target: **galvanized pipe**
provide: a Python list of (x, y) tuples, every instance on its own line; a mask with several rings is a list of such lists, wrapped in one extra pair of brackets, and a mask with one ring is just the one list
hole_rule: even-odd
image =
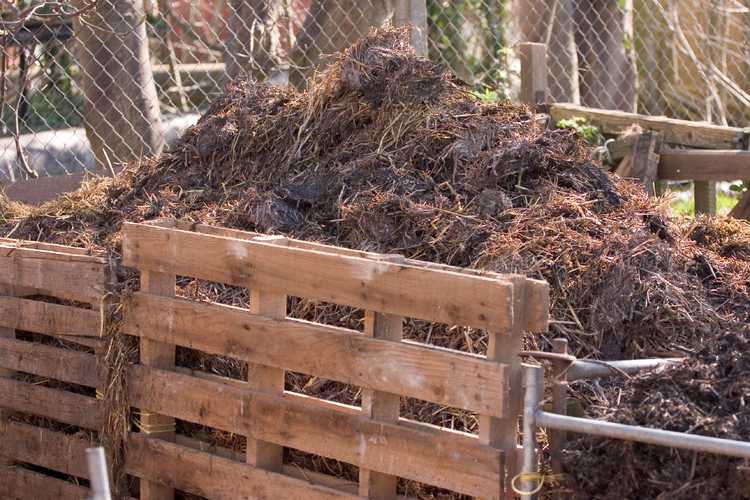
[[(535, 416), (537, 412), (543, 389), (543, 368), (535, 365), (523, 365), (524, 369), (524, 378), (525, 386), (523, 420), (523, 452), (522, 475), (527, 475), (537, 473), (536, 440), (536, 431), (537, 425), (535, 421)], [(536, 486), (535, 481), (525, 480), (521, 480), (521, 491), (530, 492), (534, 490)], [(527, 495), (522, 495), (522, 498), (531, 498), (531, 494)]]
[[(750, 458), (750, 442), (737, 441), (656, 429), (560, 415), (539, 410), (534, 415), (535, 422), (538, 426), (578, 433), (650, 444), (715, 454), (744, 458)], [(527, 424), (524, 420), (524, 431)]]
[(683, 362), (684, 358), (658, 358), (656, 359), (624, 360), (616, 361), (597, 362), (582, 360), (578, 360), (571, 362), (567, 370), (567, 377), (568, 381), (587, 379), (592, 379), (625, 373), (632, 374), (645, 370), (656, 368), (663, 365)]
[(86, 455), (90, 480), (91, 492), (90, 500), (111, 500), (108, 474), (104, 449), (100, 447), (86, 449)]

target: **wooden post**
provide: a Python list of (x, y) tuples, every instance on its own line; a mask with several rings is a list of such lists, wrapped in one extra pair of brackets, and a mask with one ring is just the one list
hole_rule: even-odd
[[(175, 365), (175, 345), (140, 338), (140, 361), (143, 365), (161, 369), (173, 369)], [(141, 410), (140, 415), (140, 430), (150, 437), (173, 441), (174, 437), (175, 423), (173, 417), (155, 414)], [(170, 297), (175, 295), (176, 278), (174, 275), (145, 271), (141, 273), (141, 290), (151, 294)], [(140, 499), (145, 500), (170, 500), (174, 498), (174, 490), (170, 487), (151, 481), (141, 479), (140, 486)]]
[[(389, 422), (397, 422), (400, 414), (400, 398), (399, 394), (393, 394), (365, 389), (362, 396), (362, 413), (372, 419)], [(359, 475), (359, 494), (370, 499), (392, 499), (396, 497), (397, 477), (368, 470), (361, 468)], [(365, 335), (372, 337), (395, 341), (401, 341), (403, 330), (403, 318), (399, 316), (378, 313), (368, 310), (365, 316)]]
[(717, 202), (716, 181), (694, 181), (694, 196), (695, 214), (716, 214), (717, 210)]
[[(15, 338), (15, 329), (11, 328), (3, 327), (0, 330), (0, 337), (9, 338)], [(0, 428), (1, 428), (8, 424), (8, 412), (1, 407), (2, 401), (0, 401)], [(14, 294), (14, 289), (13, 285), (0, 285), (0, 295), (13, 296)], [(13, 378), (16, 373), (12, 370), (0, 368), (0, 378)], [(12, 461), (11, 459), (2, 455), (2, 446), (0, 446), (0, 467), (11, 465)], [(10, 282), (13, 278), (12, 273), (8, 280)]]
[[(282, 467), (283, 455), (283, 447), (276, 444), (254, 439), (248, 437), (246, 456), (247, 463), (263, 469), (280, 472)], [(250, 289), (250, 313), (274, 319), (286, 319), (287, 307), (287, 295), (255, 289)], [(248, 367), (248, 384), (251, 388), (270, 393), (283, 394), (285, 379), (285, 370), (251, 363)], [(253, 239), (257, 241), (263, 241), (283, 245), (288, 245), (288, 238), (276, 236), (262, 236)]]
[(411, 43), (417, 55), (421, 57), (428, 57), (428, 33), (426, 0), (396, 0), (394, 8), (394, 25), (398, 27), (403, 26), (411, 26)]
[[(567, 415), (567, 397), (568, 383), (566, 374), (569, 363), (563, 360), (552, 359), (553, 377), (552, 391), (553, 403), (553, 412), (558, 414)], [(554, 473), (562, 473), (562, 461), (561, 452), (564, 444), (567, 438), (566, 432), (559, 430), (553, 430), (550, 434), (550, 446), (552, 458), (552, 469)], [(553, 346), (553, 352), (568, 355), (568, 343), (567, 339), (561, 338), (552, 340)]]
[(518, 49), (521, 66), (521, 86), (520, 101), (524, 104), (531, 106), (547, 102), (547, 84), (548, 72), (546, 58), (546, 45), (539, 43), (525, 42), (518, 44)]
[(522, 373), (520, 359), (518, 355), (522, 346), (522, 325), (524, 324), (525, 308), (526, 278), (519, 276), (514, 276), (510, 278), (513, 284), (513, 326), (511, 331), (488, 331), (488, 338), (487, 359), (508, 364), (510, 368), (509, 380), (510, 384), (509, 399), (509, 412), (507, 418), (498, 418), (480, 414), (479, 421), (479, 439), (481, 443), (503, 450), (505, 458), (505, 471), (501, 471), (501, 482), (498, 486), (497, 498), (515, 499), (515, 495), (510, 487), (510, 482), (520, 469), (518, 461), (518, 454), (516, 450), (518, 430), (518, 421), (522, 408), (523, 391), (522, 386)]

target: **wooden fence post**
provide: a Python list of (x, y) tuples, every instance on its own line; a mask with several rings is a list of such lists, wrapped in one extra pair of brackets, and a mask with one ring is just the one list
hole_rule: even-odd
[[(162, 369), (173, 369), (175, 365), (175, 346), (171, 344), (140, 338), (140, 361), (142, 365)], [(141, 410), (140, 415), (140, 430), (148, 436), (169, 441), (174, 441), (175, 422), (174, 418)], [(175, 296), (176, 277), (173, 275), (148, 271), (142, 271), (141, 276), (141, 290), (154, 295), (170, 297)], [(141, 479), (140, 487), (140, 499), (145, 500), (171, 500), (174, 496), (174, 490), (170, 487), (154, 482)]]
[(518, 51), (521, 64), (521, 84), (520, 101), (524, 104), (531, 106), (538, 104), (544, 104), (547, 100), (547, 85), (548, 71), (546, 59), (546, 45), (539, 43), (525, 42), (518, 44)]
[(426, 0), (396, 0), (394, 8), (394, 26), (412, 26), (411, 33), (411, 43), (417, 55), (421, 57), (428, 57), (428, 33)]
[[(283, 447), (279, 445), (247, 437), (246, 457), (247, 463), (260, 468), (277, 472), (281, 472), (283, 457)], [(285, 319), (287, 314), (287, 295), (251, 288), (250, 293), (250, 313), (274, 319)], [(285, 381), (285, 370), (251, 363), (248, 366), (248, 385), (254, 389), (275, 394), (283, 394)], [(288, 239), (280, 236), (261, 236), (253, 239), (255, 240), (284, 245), (288, 245)]]
[(525, 312), (526, 279), (521, 276), (509, 277), (513, 285), (513, 325), (510, 331), (488, 331), (488, 339), (487, 358), (493, 361), (506, 363), (510, 368), (509, 414), (504, 418), (498, 418), (480, 414), (479, 423), (479, 439), (481, 443), (500, 449), (504, 452), (505, 460), (505, 472), (501, 471), (501, 482), (498, 486), (497, 498), (515, 499), (515, 495), (510, 486), (510, 482), (519, 469), (517, 447), (518, 419), (522, 409), (522, 372), (520, 359), (518, 355), (522, 346), (522, 337)]
[[(15, 328), (0, 327), (0, 337), (9, 338), (15, 338)], [(0, 286), (0, 295), (13, 296), (14, 288), (12, 284), (4, 284)], [(8, 424), (8, 411), (2, 409), (2, 401), (0, 401), (0, 428)], [(12, 464), (12, 459), (2, 455), (2, 446), (0, 446), (0, 467), (10, 465)], [(0, 369), (0, 378), (14, 378), (14, 371), (7, 369)], [(12, 273), (8, 280), (9, 281), (13, 279)]]
[[(390, 422), (398, 422), (400, 411), (400, 395), (364, 389), (362, 397), (362, 414), (375, 420)], [(396, 497), (397, 484), (398, 478), (395, 476), (374, 472), (367, 469), (361, 468), (359, 474), (359, 495), (372, 499), (391, 499)], [(371, 337), (394, 341), (401, 341), (403, 332), (403, 318), (399, 316), (377, 313), (367, 309), (365, 317), (365, 325), (364, 334)]]
[(695, 214), (716, 214), (717, 210), (717, 200), (716, 181), (694, 181), (694, 196)]
[[(552, 385), (553, 407), (553, 412), (558, 414), (567, 415), (567, 396), (568, 384), (566, 371), (570, 363), (563, 360), (553, 359), (552, 364), (554, 381)], [(554, 473), (562, 473), (562, 460), (561, 453), (567, 437), (566, 431), (554, 430), (550, 434), (550, 449), (552, 457), (552, 469)], [(567, 339), (561, 338), (552, 340), (553, 348), (553, 352), (564, 355), (568, 355), (568, 343)]]

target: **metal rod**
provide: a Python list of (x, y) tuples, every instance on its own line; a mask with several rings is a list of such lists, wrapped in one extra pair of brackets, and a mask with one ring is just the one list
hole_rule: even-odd
[(90, 478), (91, 492), (90, 500), (111, 500), (108, 475), (106, 460), (103, 447), (97, 447), (86, 449), (86, 456)]
[[(524, 399), (523, 426), (523, 454), (522, 475), (537, 473), (536, 440), (536, 427), (535, 416), (537, 412), (542, 393), (543, 375), (543, 371), (542, 367), (533, 365), (523, 365), (524, 369), (525, 390)], [(524, 480), (521, 483), (522, 491), (533, 491), (536, 485), (534, 481)], [(531, 498), (531, 494), (527, 495), (522, 495), (522, 498)]]
[(660, 358), (656, 359), (627, 360), (617, 361), (597, 362), (582, 360), (577, 360), (570, 363), (567, 372), (567, 377), (568, 381), (597, 378), (621, 374), (623, 373), (632, 374), (645, 370), (656, 368), (663, 365), (668, 364), (680, 363), (685, 358)]
[[(744, 458), (750, 458), (750, 442), (744, 442), (649, 428), (560, 415), (538, 410), (534, 416), (535, 424), (547, 428), (637, 442), (722, 455)], [(524, 419), (524, 432), (526, 432), (526, 423)], [(526, 409), (523, 417), (526, 419)]]

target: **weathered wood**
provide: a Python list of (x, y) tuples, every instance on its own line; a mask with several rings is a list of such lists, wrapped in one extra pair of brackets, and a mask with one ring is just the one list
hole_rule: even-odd
[[(250, 314), (242, 309), (223, 305), (202, 303), (176, 298), (164, 298), (137, 292), (125, 317), (124, 332), (162, 342), (291, 370), (381, 391), (390, 392), (502, 417), (507, 405), (505, 389), (506, 366), (481, 358), (410, 342), (397, 343), (365, 337), (356, 331), (293, 319), (276, 320)], [(543, 290), (528, 301), (542, 306), (546, 318), (546, 283), (536, 281)], [(533, 331), (545, 331), (547, 326), (540, 323)]]
[(0, 440), (5, 454), (15, 460), (36, 465), (66, 474), (86, 479), (88, 478), (88, 472), (85, 449), (96, 445), (86, 439), (40, 427), (18, 422), (10, 422), (5, 426), (0, 426)]
[[(551, 361), (553, 372), (552, 390), (553, 400), (553, 411), (558, 414), (567, 415), (567, 393), (568, 387), (567, 374), (567, 370), (569, 363), (563, 360), (555, 359)], [(552, 468), (554, 473), (563, 473), (563, 466), (562, 451), (567, 438), (567, 432), (560, 430), (550, 430), (549, 435)], [(568, 339), (560, 338), (552, 341), (554, 352), (559, 354), (568, 355)]]
[[(272, 394), (284, 394), (285, 374), (284, 370), (274, 366), (269, 366), (268, 361), (256, 360), (261, 362), (248, 363), (248, 386), (255, 390)], [(283, 457), (283, 448), (277, 444), (271, 443), (248, 436), (247, 438), (246, 455), (247, 463), (270, 471), (281, 472)], [(287, 298), (284, 294), (251, 288), (250, 293), (250, 311), (253, 316), (262, 316), (274, 320), (284, 320), (286, 316)], [(287, 238), (281, 238), (267, 237), (274, 238), (274, 243), (283, 245), (287, 243)], [(268, 340), (277, 345), (280, 339)], [(311, 353), (305, 353), (308, 357)]]
[(521, 64), (521, 79), (520, 102), (531, 106), (547, 102), (547, 85), (548, 71), (546, 57), (546, 45), (542, 43), (523, 42), (517, 45), (518, 54)]
[(550, 105), (550, 114), (555, 122), (576, 117), (583, 117), (601, 129), (604, 134), (620, 135), (634, 124), (641, 126), (645, 131), (651, 130), (662, 134), (664, 142), (702, 148), (719, 149), (737, 149), (741, 147), (743, 135), (743, 129), (735, 127), (729, 127), (714, 125), (707, 123), (648, 116), (618, 111), (590, 108), (568, 103), (560, 103)]
[[(5, 327), (0, 327), (0, 339), (9, 341), (15, 339), (16, 335), (14, 329)], [(0, 378), (6, 378), (10, 379), (14, 377), (15, 373), (10, 365), (0, 365)], [(6, 424), (10, 413), (2, 408), (3, 404), (2, 400), (0, 400), (0, 426)], [(3, 451), (3, 447), (0, 445), (0, 466), (7, 466), (12, 464), (12, 460), (7, 457)], [(13, 295), (15, 290), (13, 286), (0, 284), (0, 293), (7, 295)]]
[(652, 197), (655, 193), (655, 184), (658, 174), (658, 166), (660, 157), (658, 153), (660, 140), (658, 134), (653, 132), (647, 132), (639, 134), (634, 144), (630, 164), (630, 171), (626, 174), (618, 172), (618, 174), (640, 180), (647, 193)]
[(512, 319), (510, 300), (512, 286), (506, 281), (443, 271), (430, 270), (400, 263), (392, 263), (279, 246), (261, 241), (244, 241), (138, 224), (124, 223), (123, 260), (126, 265), (144, 270), (188, 276), (307, 298), (416, 318), (483, 328), (508, 328)]
[(147, 437), (142, 434), (130, 434), (128, 441), (128, 452), (126, 469), (130, 474), (153, 481), (203, 497), (219, 500), (250, 499), (300, 498), (315, 500), (340, 499), (352, 499), (356, 496), (323, 487), (228, 459), (161, 440)]
[(28, 373), (65, 382), (91, 387), (101, 386), (105, 381), (101, 367), (97, 366), (96, 356), (92, 354), (53, 347), (37, 343), (23, 341), (10, 338), (0, 338), (0, 367)]
[[(175, 364), (175, 345), (141, 337), (139, 344), (140, 350), (140, 362), (146, 366), (165, 369), (172, 369)], [(168, 415), (161, 415), (152, 413), (140, 405), (135, 405), (140, 407), (140, 430), (149, 435), (169, 440), (174, 440), (174, 419)], [(145, 271), (141, 273), (141, 288), (144, 292), (158, 296), (172, 297), (175, 293), (176, 277), (172, 274), (168, 274)], [(145, 500), (172, 500), (174, 493), (173, 489), (157, 482), (142, 480), (140, 484), (140, 499)]]
[(716, 150), (684, 150), (669, 149), (661, 151), (658, 173), (659, 180), (688, 180), (707, 181), (738, 180), (750, 177), (750, 151)]
[(102, 425), (102, 411), (101, 402), (93, 398), (70, 392), (45, 387), (16, 380), (0, 378), (0, 400), (4, 407), (14, 411), (46, 417), (59, 422), (97, 431)]
[(348, 462), (380, 472), (423, 482), (470, 495), (496, 497), (501, 461), (501, 452), (489, 446), (457, 440), (454, 435), (425, 432), (391, 423), (379, 422), (363, 417), (307, 405), (292, 398), (236, 388), (230, 385), (212, 382), (176, 373), (140, 366), (132, 366), (127, 378), (131, 404), (155, 412), (172, 415), (181, 419)]
[(693, 185), (694, 195), (694, 209), (695, 214), (717, 214), (717, 195), (716, 182), (712, 181), (694, 181)]
[(100, 315), (99, 311), (6, 296), (0, 296), (0, 326), (54, 336), (62, 335), (96, 337), (100, 335)]
[(0, 498), (11, 500), (84, 500), (89, 497), (90, 490), (86, 488), (73, 483), (48, 476), (19, 467), (0, 466)]
[[(516, 451), (518, 419), (522, 409), (522, 368), (517, 353), (521, 351), (523, 332), (523, 324), (516, 324), (507, 330), (496, 329), (488, 332), (487, 358), (496, 362), (507, 364), (509, 368), (507, 383), (509, 391), (509, 413), (503, 418), (497, 418), (491, 415), (479, 414), (479, 443), (503, 450), (505, 461), (504, 466), (499, 473), (499, 479), (494, 486), (493, 495), (514, 500), (515, 495), (510, 487), (510, 481), (519, 470)], [(524, 317), (526, 304), (527, 283), (523, 277), (519, 276), (513, 278), (514, 291), (513, 304), (515, 317)]]
[(37, 294), (46, 295), (89, 303), (98, 303), (105, 291), (104, 286), (106, 279), (106, 260), (96, 257), (33, 249), (9, 245), (0, 245), (0, 282), (15, 286), (33, 289)]
[[(362, 399), (362, 414), (376, 421), (397, 423), (400, 415), (400, 398), (398, 389), (394, 386), (396, 393), (390, 392), (374, 391), (370, 389), (363, 390)], [(386, 342), (400, 342), (403, 334), (403, 317), (382, 314), (372, 311), (366, 311), (364, 332), (365, 336), (382, 340)], [(365, 468), (359, 468), (359, 494), (372, 499), (395, 499), (398, 480), (397, 476), (378, 473)], [(377, 361), (372, 362), (382, 365), (389, 363), (389, 357), (382, 357)]]

